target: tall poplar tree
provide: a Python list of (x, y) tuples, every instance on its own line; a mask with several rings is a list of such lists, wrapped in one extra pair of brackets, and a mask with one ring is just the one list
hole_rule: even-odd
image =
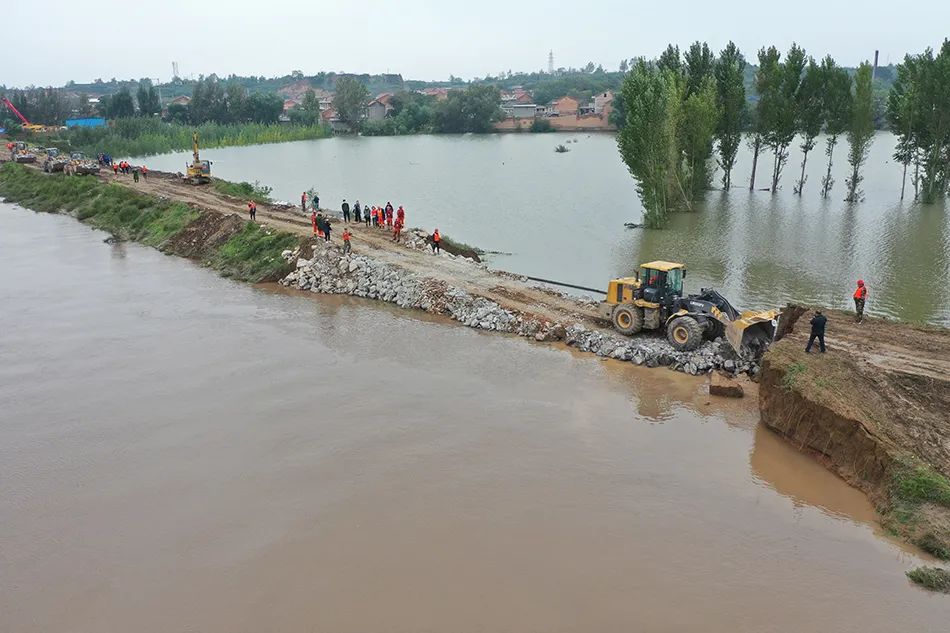
[(859, 186), (863, 180), (861, 169), (866, 161), (874, 133), (874, 107), (872, 87), (872, 68), (869, 62), (864, 62), (859, 67), (855, 76), (855, 90), (848, 133), (849, 153), (848, 160), (851, 167), (851, 174), (847, 179), (848, 192), (846, 200), (850, 202), (857, 202), (863, 197)]
[(838, 138), (848, 127), (850, 119), (852, 98), (851, 89), (851, 79), (846, 70), (838, 66), (830, 55), (822, 59), (821, 68), (824, 80), (823, 97), (823, 105), (825, 124), (825, 130), (827, 135), (825, 153), (828, 159), (826, 173), (822, 180), (821, 191), (822, 197), (827, 198), (835, 182), (832, 176), (832, 170), (834, 150), (838, 142)]
[(730, 41), (720, 54), (714, 65), (714, 74), (716, 82), (717, 103), (720, 117), (716, 132), (719, 157), (718, 164), (723, 171), (722, 182), (723, 188), (727, 190), (731, 187), (731, 177), (742, 135), (742, 129), (746, 119), (747, 108), (744, 81), (745, 60), (736, 45)]
[(822, 128), (824, 121), (824, 112), (822, 96), (824, 85), (824, 75), (820, 67), (814, 60), (810, 58), (797, 94), (798, 107), (799, 127), (802, 140), (800, 147), (802, 153), (801, 172), (794, 192), (801, 195), (807, 177), (805, 173), (808, 156), (816, 144), (816, 139)]

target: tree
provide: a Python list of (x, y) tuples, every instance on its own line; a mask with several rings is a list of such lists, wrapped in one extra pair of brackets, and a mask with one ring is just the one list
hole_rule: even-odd
[(851, 174), (846, 182), (848, 189), (847, 202), (857, 202), (863, 196), (859, 187), (864, 178), (859, 171), (866, 161), (874, 133), (874, 103), (872, 87), (872, 68), (869, 62), (864, 62), (859, 67), (855, 76), (855, 91), (848, 132), (849, 152), (848, 160), (851, 167)]
[(369, 93), (365, 86), (356, 79), (349, 77), (342, 77), (336, 81), (336, 90), (333, 102), (338, 118), (352, 129), (357, 130), (364, 116), (366, 106), (369, 101)]
[(128, 89), (123, 87), (107, 101), (107, 106), (106, 117), (114, 119), (132, 117), (135, 113), (134, 103), (131, 94)]
[(800, 148), (802, 152), (801, 173), (794, 192), (801, 196), (804, 184), (807, 178), (805, 173), (807, 160), (809, 152), (814, 149), (817, 136), (821, 131), (824, 121), (823, 93), (824, 87), (824, 74), (821, 68), (814, 60), (810, 58), (797, 95), (797, 107), (799, 119), (799, 127), (802, 138)]
[(678, 147), (678, 128), (682, 99), (682, 86), (676, 75), (669, 69), (652, 68), (640, 59), (627, 74), (621, 89), (626, 110), (626, 124), (617, 136), (618, 148), (622, 158), (636, 182), (636, 189), (645, 210), (645, 221), (648, 227), (662, 227), (669, 212), (682, 197), (677, 171), (681, 162)]
[(822, 60), (821, 67), (823, 78), (823, 115), (827, 137), (825, 153), (828, 158), (826, 173), (822, 180), (821, 192), (823, 197), (827, 198), (835, 182), (831, 174), (832, 170), (834, 150), (837, 144), (839, 135), (846, 131), (850, 118), (852, 98), (851, 89), (851, 79), (846, 70), (838, 66), (829, 54)]
[(735, 163), (747, 110), (744, 80), (745, 60), (734, 43), (730, 41), (721, 52), (714, 66), (714, 74), (716, 82), (717, 102), (720, 115), (716, 133), (719, 152), (719, 166), (723, 169), (722, 185), (727, 191), (731, 186), (731, 173)]
[(619, 65), (619, 72), (624, 73), (628, 72), (629, 65), (627, 59), (622, 59)]
[(78, 112), (80, 116), (87, 117), (93, 115), (93, 108), (89, 101), (89, 95), (83, 92), (78, 94)]
[(920, 144), (919, 117), (915, 115), (915, 110), (919, 103), (920, 79), (920, 72), (916, 57), (908, 55), (905, 60), (897, 69), (897, 76), (891, 90), (888, 95), (886, 114), (888, 123), (898, 140), (893, 157), (903, 165), (902, 173), (901, 200), (904, 200), (908, 166), (912, 161), (915, 165), (914, 185), (915, 189), (915, 200), (917, 199), (919, 164), (919, 149)]
[(457, 90), (450, 91), (446, 99), (438, 103), (434, 112), (433, 121), (435, 129), (440, 132), (455, 133), (483, 133), (492, 131), (492, 124), (501, 118), (500, 101), (500, 92), (496, 86), (484, 84), (474, 84), (461, 91)]
[(140, 80), (137, 92), (137, 98), (140, 116), (150, 116), (161, 112), (161, 106), (158, 94), (152, 83), (148, 78)]
[(680, 121), (680, 140), (685, 164), (684, 185), (690, 202), (700, 201), (711, 185), (712, 173), (709, 167), (719, 115), (719, 111), (716, 102), (716, 90), (714, 81), (707, 76), (704, 83), (684, 99)]
[(693, 43), (684, 55), (684, 68), (686, 79), (686, 98), (703, 89), (707, 80), (712, 77), (714, 64), (714, 57), (706, 43), (697, 42)]
[(679, 48), (670, 43), (655, 63), (660, 70), (668, 70), (676, 76), (679, 76), (682, 72), (682, 65)]
[(779, 53), (774, 46), (767, 49), (763, 48), (758, 52), (759, 66), (754, 79), (754, 85), (758, 98), (752, 117), (751, 133), (747, 143), (752, 153), (752, 165), (749, 190), (754, 192), (757, 170), (758, 159), (766, 144), (774, 116), (773, 112), (778, 108), (776, 104), (780, 75)]
[(772, 194), (777, 193), (780, 177), (788, 158), (788, 148), (796, 135), (798, 118), (797, 96), (805, 63), (805, 52), (794, 43), (787, 54), (784, 62), (780, 62), (780, 55), (774, 46), (760, 51), (759, 57), (760, 65), (756, 80), (756, 86), (759, 93), (759, 113), (762, 126), (764, 142), (773, 152), (773, 164), (771, 184)]

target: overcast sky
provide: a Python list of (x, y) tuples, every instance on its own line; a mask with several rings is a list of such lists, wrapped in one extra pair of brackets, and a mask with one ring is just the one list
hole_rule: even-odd
[(323, 0), (168, 0), (94, 3), (88, 11), (74, 0), (8, 0), (2, 10), (3, 24), (28, 31), (25, 54), (16, 54), (8, 36), (0, 60), (0, 85), (60, 85), (71, 79), (81, 82), (146, 77), (168, 80), (175, 60), (183, 77), (201, 74), (284, 75), (297, 68), (309, 75), (321, 71), (398, 72), (408, 79), (441, 80), (452, 74), (468, 79), (509, 69), (531, 71), (546, 68), (548, 51), (554, 49), (555, 66), (581, 66), (590, 61), (615, 70), (622, 58), (657, 55), (670, 41), (683, 47), (696, 39), (708, 41), (716, 51), (732, 38), (750, 59), (761, 45), (774, 44), (784, 50), (795, 40), (816, 58), (830, 52), (843, 65), (854, 65), (881, 50), (881, 64), (900, 61), (904, 54), (938, 46), (950, 33), (950, 0), (864, 0), (801, 0), (785, 3), (739, 0), (721, 2), (610, 0), (563, 2), (388, 0), (331, 1)]

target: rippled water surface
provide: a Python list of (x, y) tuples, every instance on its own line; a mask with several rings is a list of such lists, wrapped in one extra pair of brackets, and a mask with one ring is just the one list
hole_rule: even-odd
[[(800, 171), (801, 154), (794, 147), (778, 194), (748, 191), (751, 157), (744, 148), (733, 177), (734, 189), (728, 193), (713, 190), (695, 212), (675, 215), (666, 231), (626, 230), (623, 222), (640, 222), (642, 209), (633, 182), (619, 158), (613, 136), (581, 133), (347, 138), (205, 151), (217, 175), (232, 180), (260, 181), (273, 187), (276, 197), (298, 203), (301, 191), (314, 187), (321, 193), (321, 205), (337, 209), (344, 198), (383, 205), (387, 200), (407, 206), (409, 225), (440, 230), (457, 239), (502, 254), (491, 257), (492, 266), (517, 272), (602, 289), (610, 277), (631, 273), (639, 263), (659, 258), (683, 261), (689, 266), (688, 287), (694, 291), (705, 286), (719, 287), (740, 308), (774, 307), (792, 301), (848, 307), (855, 280), (863, 277), (870, 289), (868, 310), (874, 314), (950, 325), (950, 212), (942, 205), (913, 205), (900, 199), (901, 167), (892, 160), (894, 136), (879, 133), (864, 170), (864, 203), (844, 204), (847, 146), (843, 139), (836, 150), (835, 187), (829, 200), (820, 199), (818, 191), (825, 167), (824, 138), (810, 155), (803, 197), (793, 195), (793, 184)], [(151, 168), (181, 171), (190, 152), (143, 159)], [(756, 187), (767, 187), (772, 157), (762, 154)], [(552, 149), (564, 142), (572, 151), (558, 155)]]
[(923, 561), (882, 536), (866, 499), (758, 425), (750, 401), (709, 403), (696, 380), (669, 371), (638, 368), (520, 339), (483, 333), (373, 303), (299, 295), (229, 282), (188, 262), (132, 244), (104, 245), (103, 236), (68, 217), (36, 214), (0, 203), (0, 629), (5, 633), (68, 631), (204, 632), (635, 631), (944, 631), (950, 614), (949, 599), (911, 587), (903, 572)]

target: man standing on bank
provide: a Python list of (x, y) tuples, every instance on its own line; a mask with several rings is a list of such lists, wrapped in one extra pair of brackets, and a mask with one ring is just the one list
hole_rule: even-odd
[(867, 288), (865, 285), (864, 281), (859, 279), (857, 282), (857, 287), (853, 295), (856, 317), (855, 321), (860, 324), (863, 320), (863, 315), (867, 294)]
[(348, 202), (344, 198), (342, 205), (342, 211), (343, 219), (345, 223), (349, 223), (350, 219), (350, 206)]
[(811, 327), (811, 331), (808, 343), (805, 349), (806, 354), (810, 352), (816, 338), (819, 343), (819, 349), (822, 354), (826, 352), (824, 337), (827, 319), (820, 310), (816, 310), (814, 317), (810, 320)]

